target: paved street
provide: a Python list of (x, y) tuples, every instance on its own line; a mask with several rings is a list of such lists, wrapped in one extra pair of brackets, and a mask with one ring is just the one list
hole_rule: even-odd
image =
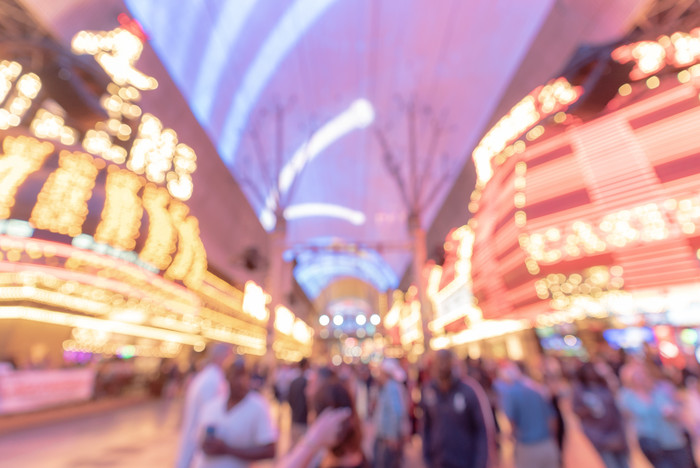
[[(28, 428), (0, 436), (0, 468), (115, 468), (168, 467), (173, 466), (177, 445), (177, 429), (179, 421), (180, 403), (176, 401), (143, 401), (129, 407), (106, 410), (94, 415), (86, 415), (47, 424), (41, 427)], [(568, 432), (565, 468), (602, 468), (602, 465), (588, 442), (577, 428), (576, 419), (568, 418), (567, 422)], [(406, 452), (406, 466), (410, 468), (420, 468), (420, 441), (417, 437)], [(288, 446), (289, 420), (287, 412), (283, 411), (279, 421), (281, 436), (279, 446), (279, 453), (285, 453)], [(512, 468), (510, 445), (506, 443), (504, 447), (503, 468)], [(636, 452), (633, 458), (633, 468), (649, 468)], [(256, 468), (272, 468), (273, 462), (258, 463)], [(277, 420), (277, 409), (273, 408), (274, 415)]]

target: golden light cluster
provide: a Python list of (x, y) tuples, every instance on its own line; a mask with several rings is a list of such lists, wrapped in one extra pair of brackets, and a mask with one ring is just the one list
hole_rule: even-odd
[(622, 267), (616, 266), (610, 267), (604, 266), (596, 266), (585, 269), (581, 274), (575, 273), (569, 275), (559, 274), (551, 274), (546, 277), (535, 282), (535, 287), (538, 297), (543, 300), (551, 299), (550, 304), (554, 310), (563, 310), (569, 308), (581, 296), (599, 299), (606, 293), (621, 290), (624, 284)]
[(188, 146), (178, 142), (176, 133), (171, 129), (164, 129), (159, 119), (150, 114), (144, 114), (138, 129), (138, 134), (132, 146), (127, 167), (138, 174), (144, 174), (150, 181), (160, 184), (167, 180), (168, 189), (173, 196), (181, 200), (186, 200), (190, 198), (193, 187), (191, 175), (196, 170), (196, 156), (193, 150)]
[(247, 281), (245, 285), (244, 294), (242, 304), (242, 312), (259, 321), (266, 321), (269, 316), (269, 312), (267, 309), (267, 305), (271, 298), (262, 288), (252, 281)]
[(622, 64), (631, 62), (635, 64), (630, 74), (630, 79), (637, 80), (646, 78), (660, 71), (668, 65), (680, 68), (689, 66), (700, 61), (700, 28), (696, 28), (688, 33), (676, 32), (670, 36), (662, 35), (655, 41), (642, 41), (621, 46), (615, 49), (611, 55), (613, 59)]
[(125, 250), (131, 250), (135, 248), (143, 214), (143, 204), (138, 194), (143, 185), (143, 181), (137, 176), (129, 171), (120, 169), (116, 166), (109, 165), (105, 188), (105, 202), (100, 221), (95, 233), (95, 240)]
[(10, 217), (10, 213), (15, 204), (15, 197), (17, 190), (25, 181), (30, 174), (39, 170), (54, 149), (49, 142), (40, 143), (30, 138), (22, 136), (16, 137), (8, 136), (3, 141), (3, 153), (0, 157), (0, 219), (6, 219)]
[(22, 67), (19, 63), (5, 60), (0, 63), (0, 103), (5, 102), (5, 104), (0, 110), (0, 129), (6, 129), (20, 125), (22, 119), (31, 106), (34, 98), (38, 95), (41, 88), (41, 81), (37, 75), (33, 73), (28, 73), (20, 76), (22, 71)]
[(283, 306), (279, 305), (275, 309), (275, 315), (274, 326), (276, 330), (286, 335), (292, 335), (294, 325), (295, 317), (293, 313), (287, 308)]
[(302, 344), (309, 345), (312, 343), (313, 335), (313, 329), (302, 320), (296, 317), (294, 324), (292, 334), (295, 340)]
[(178, 250), (171, 264), (165, 272), (165, 278), (181, 280), (188, 286), (199, 284), (203, 281), (207, 268), (207, 262), (205, 249), (199, 235), (198, 221), (194, 216), (187, 216), (189, 209), (182, 202), (172, 201), (169, 209), (171, 218), (178, 234)]
[(277, 358), (289, 361), (297, 361), (303, 357), (307, 357), (311, 355), (313, 340), (313, 329), (286, 307), (281, 305), (276, 305), (275, 312), (274, 329), (278, 332), (273, 343), (273, 349)]
[(73, 39), (71, 44), (73, 51), (77, 54), (91, 54), (95, 59), (108, 74), (117, 85), (124, 86), (132, 86), (141, 90), (152, 90), (158, 87), (157, 80), (137, 70), (134, 65), (139, 58), (143, 50), (143, 45), (140, 39), (130, 32), (122, 28), (118, 28), (107, 32), (102, 31), (98, 32), (81, 31)]
[(700, 226), (700, 195), (680, 200), (670, 199), (660, 203), (652, 203), (623, 210), (606, 215), (597, 223), (593, 224), (579, 220), (562, 229), (555, 227), (549, 228), (545, 231), (531, 234), (522, 233), (519, 237), (519, 243), (530, 259), (537, 263), (528, 265), (528, 269), (533, 268), (532, 274), (536, 274), (536, 264), (551, 264), (566, 258), (576, 258), (586, 254), (593, 254), (603, 252), (613, 248), (622, 248), (632, 244), (647, 243), (667, 239), (672, 232), (679, 231), (686, 235), (693, 235)]
[(466, 344), (519, 332), (530, 328), (530, 323), (526, 320), (507, 320), (486, 320), (476, 323), (474, 326), (452, 335), (443, 335), (435, 337), (431, 339), (431, 345), (432, 349), (443, 349)]
[(404, 347), (413, 345), (415, 343), (423, 340), (422, 320), (420, 306), (420, 301), (414, 300), (407, 304), (402, 308), (400, 322), (399, 320), (400, 338), (401, 343)]
[(170, 201), (170, 198), (167, 190), (152, 185), (148, 185), (144, 188), (143, 197), (143, 203), (149, 217), (149, 231), (148, 236), (139, 256), (143, 260), (157, 267), (158, 269), (163, 270), (172, 262), (172, 254), (176, 249), (177, 232), (171, 218), (167, 207)]
[(46, 109), (41, 108), (36, 113), (30, 125), (33, 134), (40, 138), (58, 141), (65, 145), (73, 145), (77, 140), (78, 135), (77, 130), (65, 125), (64, 117), (55, 114)]
[(32, 211), (29, 221), (38, 228), (69, 235), (74, 237), (82, 233), (82, 226), (88, 214), (87, 202), (91, 196), (98, 170), (92, 157), (86, 153), (62, 151), (59, 157), (59, 168), (49, 176), (37, 198), (37, 202)]

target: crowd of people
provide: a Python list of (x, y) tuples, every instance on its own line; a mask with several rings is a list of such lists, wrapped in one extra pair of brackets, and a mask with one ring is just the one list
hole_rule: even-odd
[[(696, 468), (693, 452), (694, 442), (700, 435), (700, 395), (696, 371), (665, 366), (651, 356), (624, 356), (617, 361), (600, 357), (589, 360), (545, 358), (536, 368), (512, 361), (460, 360), (449, 350), (440, 350), (414, 365), (387, 358), (374, 365), (313, 366), (305, 359), (294, 365), (279, 365), (271, 378), (252, 371), (240, 356), (235, 361), (228, 347), (219, 344), (211, 347), (208, 364), (198, 371), (187, 387), (177, 468), (204, 468), (245, 467), (257, 460), (274, 459), (275, 468), (322, 467), (395, 468), (414, 465), (403, 456), (408, 444), (420, 444), (424, 466), (431, 468), (488, 468), (502, 466), (503, 453), (511, 450), (515, 468), (563, 468), (563, 452), (567, 443), (566, 431), (577, 423), (606, 468), (630, 468), (630, 451), (639, 450), (654, 468)], [(281, 409), (288, 407), (291, 420), (288, 451), (278, 454), (278, 422), (272, 416), (272, 398)]]

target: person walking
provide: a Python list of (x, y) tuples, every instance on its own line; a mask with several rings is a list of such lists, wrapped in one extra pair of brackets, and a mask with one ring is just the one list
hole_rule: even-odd
[(556, 415), (550, 403), (546, 390), (524, 375), (518, 366), (512, 362), (506, 362), (501, 369), (501, 378), (505, 385), (501, 387), (501, 395), (502, 407), (510, 422), (515, 440), (515, 468), (559, 468), (560, 460), (558, 448), (554, 438), (554, 430), (556, 426)]
[(469, 384), (458, 378), (454, 370), (455, 358), (451, 351), (442, 349), (435, 354), (434, 371), (434, 378), (423, 388), (421, 405), (423, 410), (422, 436), (423, 440), (423, 455), (427, 468), (486, 468), (490, 462), (490, 443), (487, 427), (493, 427), (485, 419), (490, 416), (490, 410), (481, 404), (486, 399), (478, 394), (483, 392), (475, 383)]
[(196, 449), (196, 437), (195, 432), (203, 406), (209, 401), (218, 396), (227, 395), (228, 387), (223, 369), (225, 365), (232, 357), (232, 350), (230, 345), (219, 343), (215, 343), (208, 348), (208, 355), (206, 364), (193, 378), (186, 389), (183, 412), (179, 450), (176, 462), (176, 468), (190, 468), (193, 456)]
[(408, 426), (407, 404), (403, 389), (401, 387), (402, 383), (406, 378), (406, 374), (395, 359), (384, 359), (380, 367), (377, 379), (380, 389), (374, 415), (375, 425), (374, 468), (398, 468), (401, 464), (403, 445), (403, 439)]
[(573, 388), (572, 404), (573, 410), (579, 418), (583, 431), (601, 457), (607, 468), (629, 468), (629, 454), (622, 415), (617, 407), (613, 393), (607, 385), (605, 378), (598, 373), (593, 363), (587, 362), (580, 367), (577, 373), (577, 380)]
[(251, 390), (251, 375), (244, 362), (240, 360), (230, 366), (226, 375), (229, 386), (228, 395), (220, 395), (203, 406), (196, 430), (196, 439), (199, 443), (193, 461), (194, 468), (248, 468), (251, 462), (274, 458), (278, 434), (273, 424), (268, 402), (259, 392)]
[(625, 366), (621, 372), (623, 387), (618, 396), (619, 406), (632, 422), (635, 428), (640, 448), (654, 468), (693, 468), (693, 462), (686, 440), (676, 402), (668, 389), (653, 380), (644, 364), (638, 363), (632, 363)]
[(290, 448), (294, 447), (303, 436), (307, 429), (309, 408), (306, 392), (308, 381), (308, 374), (309, 364), (307, 358), (302, 358), (299, 364), (299, 374), (290, 384), (287, 396), (287, 400), (290, 406), (291, 412)]

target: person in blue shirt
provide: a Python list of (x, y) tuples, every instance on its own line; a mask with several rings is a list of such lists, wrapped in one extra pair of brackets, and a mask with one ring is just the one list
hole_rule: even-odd
[(423, 454), (427, 468), (486, 468), (492, 460), (490, 454), (489, 427), (493, 427), (492, 422), (488, 423), (486, 418), (492, 417), (487, 404), (484, 392), (473, 379), (469, 379), (470, 383), (458, 378), (453, 370), (455, 365), (453, 353), (448, 350), (440, 350), (436, 353), (433, 369), (435, 377), (423, 388), (421, 406), (423, 410)]
[(516, 364), (512, 362), (506, 362), (501, 368), (500, 376), (503, 383), (500, 387), (502, 408), (510, 422), (515, 440), (515, 468), (560, 468), (560, 454), (553, 436), (553, 429), (556, 424), (556, 416), (545, 389), (524, 375)]
[(632, 363), (626, 365), (622, 370), (621, 375), (623, 386), (618, 395), (619, 406), (634, 425), (640, 448), (654, 468), (693, 468), (692, 455), (688, 449), (686, 440), (674, 396), (652, 379), (646, 367), (640, 363)]
[(385, 359), (381, 365), (376, 379), (381, 387), (374, 414), (375, 418), (376, 437), (374, 448), (374, 468), (397, 468), (401, 465), (402, 453), (402, 445), (404, 434), (404, 428), (407, 421), (407, 402), (401, 384), (405, 379), (405, 373), (396, 360), (392, 359)]

